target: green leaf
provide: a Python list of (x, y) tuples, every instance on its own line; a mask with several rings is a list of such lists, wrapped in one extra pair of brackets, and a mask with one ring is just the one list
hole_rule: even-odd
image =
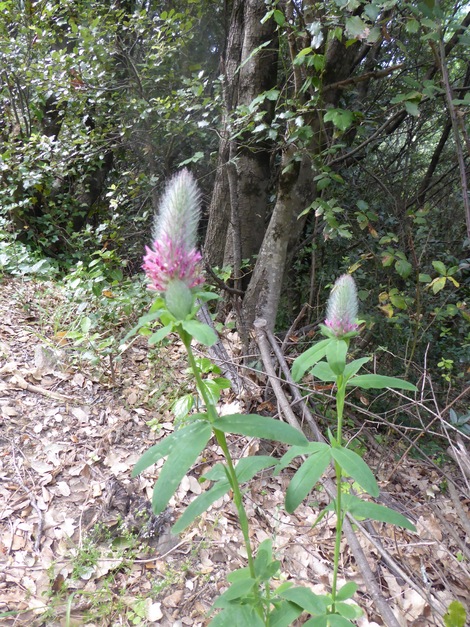
[(181, 429), (170, 434), (146, 451), (137, 462), (134, 467), (132, 473), (133, 478), (149, 467), (161, 459), (167, 456), (174, 446), (176, 441), (181, 437), (181, 433), (193, 425), (187, 425)]
[(294, 65), (300, 65), (305, 62), (304, 61), (305, 56), (311, 53), (314, 50), (310, 47), (305, 47), (307, 48), (302, 49), (296, 56), (294, 60)]
[(449, 606), (447, 612), (443, 618), (445, 627), (464, 627), (466, 623), (466, 611), (464, 607), (460, 602), (456, 601), (452, 601)]
[(388, 252), (384, 252), (386, 253), (382, 253), (382, 264), (384, 267), (388, 267), (392, 265), (392, 264), (395, 259), (395, 255), (394, 257), (393, 253)]
[(405, 259), (399, 259), (395, 264), (395, 268), (400, 276), (405, 279), (411, 274), (412, 270), (412, 265)]
[(403, 309), (403, 310), (407, 309), (407, 304), (405, 299), (403, 295), (399, 293), (392, 293), (392, 291), (391, 290), (389, 294), (390, 300), (393, 306), (399, 309)]
[(342, 339), (333, 339), (328, 345), (326, 355), (327, 361), (331, 369), (336, 375), (340, 375), (344, 373), (348, 348), (348, 344)]
[(404, 380), (398, 378), (374, 374), (369, 374), (365, 375), (360, 375), (352, 377), (346, 384), (349, 386), (359, 387), (363, 389), (383, 389), (385, 388), (400, 389), (411, 391), (417, 391), (416, 386)]
[(442, 276), (446, 276), (447, 273), (446, 268), (443, 262), (439, 261), (432, 261), (432, 265), (437, 272)]
[(353, 39), (356, 38), (361, 38), (363, 37), (367, 27), (365, 22), (358, 16), (352, 16), (354, 17), (347, 18), (345, 22), (346, 31), (349, 37)]
[(337, 602), (335, 605), (336, 612), (345, 618), (354, 620), (358, 618), (362, 615), (362, 612), (358, 606), (354, 604), (350, 604), (342, 602)]
[(366, 501), (362, 500), (354, 495), (348, 494), (342, 495), (342, 503), (345, 509), (354, 516), (367, 519), (369, 518), (376, 521), (388, 523), (414, 531), (416, 531), (415, 526), (403, 515), (387, 507)]
[(285, 504), (287, 512), (292, 513), (309, 493), (322, 475), (330, 462), (332, 448), (328, 445), (324, 443), (322, 449), (317, 453), (311, 455), (296, 472), (291, 481), (286, 492)]
[(333, 371), (328, 363), (324, 362), (318, 362), (311, 371), (311, 374), (316, 378), (322, 381), (327, 382), (336, 382), (337, 376)]
[(324, 615), (317, 616), (314, 618), (309, 619), (305, 624), (304, 622), (304, 627), (306, 626), (311, 627), (328, 627), (328, 617), (325, 613)]
[(310, 589), (302, 587), (292, 587), (282, 592), (280, 596), (294, 603), (302, 608), (306, 611), (312, 614), (324, 614), (327, 610), (331, 602), (330, 596), (322, 595), (315, 595)]
[(420, 112), (419, 111), (419, 101), (411, 100), (406, 100), (404, 103), (405, 108), (408, 114), (414, 117), (418, 117)]
[(431, 281), (432, 279), (430, 275), (429, 274), (421, 273), (419, 275), (419, 280), (420, 282), (424, 282), (426, 283)]
[(406, 31), (411, 34), (416, 34), (419, 30), (420, 26), (419, 22), (416, 19), (410, 18), (406, 21), (405, 27)]
[(325, 356), (327, 347), (331, 340), (329, 339), (324, 339), (315, 344), (297, 358), (294, 360), (292, 367), (292, 376), (295, 381), (300, 381), (304, 374), (308, 370)]
[(289, 444), (301, 446), (309, 443), (302, 432), (287, 424), (271, 418), (253, 414), (234, 414), (221, 417), (213, 423), (213, 428), (228, 433), (232, 433), (254, 437), (263, 438)]
[(440, 277), (435, 279), (434, 279), (431, 284), (433, 293), (436, 294), (440, 291), (445, 287), (446, 279), (446, 277)]
[(283, 26), (285, 23), (285, 17), (282, 11), (275, 9), (273, 13), (273, 16), (275, 21), (279, 26)]
[(258, 549), (254, 562), (254, 568), (256, 576), (260, 582), (267, 582), (279, 572), (280, 564), (279, 560), (273, 560), (272, 549), (272, 541), (269, 537), (261, 543)]
[(217, 337), (214, 331), (207, 325), (196, 320), (186, 320), (180, 323), (184, 330), (195, 339), (202, 344), (206, 346), (210, 346), (214, 345), (217, 341)]
[(379, 489), (375, 478), (369, 467), (359, 455), (352, 450), (342, 447), (333, 447), (331, 453), (332, 456), (344, 470), (351, 477), (367, 492), (372, 496), (377, 497), (379, 494)]
[(353, 597), (357, 590), (359, 586), (354, 582), (348, 582), (337, 591), (336, 600), (339, 601), (344, 601)]
[(168, 335), (172, 332), (175, 323), (170, 323), (169, 325), (162, 327), (157, 331), (150, 336), (148, 340), (149, 344), (152, 345), (156, 344), (160, 342)]
[(177, 278), (174, 278), (169, 281), (165, 294), (165, 302), (170, 313), (174, 315), (177, 320), (184, 320), (191, 310), (193, 305), (194, 297), (190, 289), (185, 282)]
[(308, 442), (307, 446), (292, 446), (282, 457), (278, 462), (276, 466), (275, 473), (276, 474), (289, 465), (294, 458), (298, 456), (303, 455), (307, 456), (321, 451), (326, 446), (324, 442)]
[(260, 471), (275, 465), (277, 460), (270, 456), (258, 455), (241, 458), (237, 464), (235, 469), (238, 480), (240, 484), (244, 483), (250, 480)]
[[(350, 621), (342, 616), (341, 616), (337, 614), (332, 614), (328, 616), (328, 627), (354, 627), (354, 624)], [(308, 622), (305, 624), (308, 625)]]
[(270, 614), (270, 627), (290, 627), (295, 620), (302, 613), (302, 609), (295, 604), (286, 600), (282, 601), (275, 601), (275, 607)]
[(335, 127), (344, 132), (350, 127), (353, 122), (354, 118), (353, 112), (348, 110), (336, 109), (328, 109), (324, 116), (324, 121), (326, 122), (331, 121)]
[(171, 448), (168, 457), (161, 470), (157, 481), (154, 487), (152, 503), (154, 514), (160, 514), (166, 507), (168, 502), (175, 492), (179, 484), (190, 467), (191, 467), (207, 444), (212, 434), (212, 429), (208, 422), (199, 420), (178, 431), (179, 436)]
[(232, 627), (244, 625), (252, 627), (265, 627), (265, 623), (251, 605), (232, 604), (225, 608), (211, 620), (210, 627)]
[(370, 357), (363, 357), (365, 358), (360, 358), (353, 361), (346, 365), (343, 375), (346, 381), (357, 373), (364, 364), (370, 361)]
[(217, 483), (208, 490), (199, 495), (190, 503), (181, 516), (172, 527), (172, 533), (179, 534), (191, 524), (199, 515), (208, 510), (211, 505), (220, 498), (224, 496), (231, 488), (227, 478)]
[(220, 390), (226, 389), (230, 389), (231, 385), (231, 382), (227, 379), (223, 377), (216, 377), (212, 380), (216, 383)]
[(183, 420), (190, 412), (194, 405), (194, 398), (192, 394), (185, 394), (172, 403), (171, 409), (176, 420), (179, 421)]
[(236, 600), (247, 595), (253, 588), (257, 583), (256, 579), (250, 578), (249, 577), (235, 582), (214, 602), (214, 607), (224, 607), (226, 601), (231, 601)]
[(221, 390), (220, 386), (212, 379), (207, 379), (201, 382), (206, 394), (209, 398), (210, 402), (215, 405), (219, 401)]

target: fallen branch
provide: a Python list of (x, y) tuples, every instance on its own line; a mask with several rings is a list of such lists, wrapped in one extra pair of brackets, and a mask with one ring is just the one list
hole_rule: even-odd
[(73, 397), (71, 397), (45, 389), (45, 388), (28, 383), (18, 371), (15, 363), (6, 363), (0, 370), (0, 375), (4, 374), (8, 374), (12, 375), (10, 382), (13, 385), (18, 388), (42, 395), (55, 400), (66, 401), (74, 401)]
[(18, 372), (15, 372), (10, 382), (17, 387), (21, 389), (36, 393), (55, 400), (64, 401), (70, 401), (74, 400), (73, 397), (68, 396), (52, 391), (46, 389), (39, 386), (28, 383)]

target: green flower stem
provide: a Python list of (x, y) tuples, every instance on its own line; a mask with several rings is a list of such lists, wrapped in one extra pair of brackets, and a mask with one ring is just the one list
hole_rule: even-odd
[(187, 351), (189, 364), (196, 380), (196, 385), (201, 395), (207, 410), (208, 416), (212, 424), (218, 417), (217, 411), (210, 398), (208, 395), (193, 353), (191, 346), (191, 336), (185, 331), (179, 329), (179, 334)]
[[(334, 567), (332, 589), (332, 609), (335, 613), (335, 606), (337, 590), (337, 585), (342, 532), (344, 515), (342, 511), (342, 505), (341, 501), (342, 495), (342, 466), (335, 460), (334, 465), (336, 477), (337, 491), (335, 506), (335, 512), (337, 521), (336, 526), (336, 534), (334, 554)], [(336, 442), (339, 447), (342, 443), (343, 412), (346, 392), (346, 382), (342, 374), (337, 377), (337, 391), (336, 395), (337, 417), (337, 427)]]
[[(227, 464), (226, 468), (231, 486), (233, 491), (233, 500), (237, 510), (239, 521), (243, 536), (247, 554), (248, 565), (251, 578), (256, 579), (253, 554), (249, 534), (249, 524), (247, 515), (243, 503), (243, 499), (235, 469), (228, 446), (225, 433), (217, 429), (213, 425), (213, 431), (217, 441), (223, 452)], [(218, 419), (218, 413), (208, 394), (195, 360), (191, 345), (191, 337), (185, 331), (180, 331), (180, 336), (187, 351), (189, 363), (195, 377), (197, 387), (203, 399), (211, 423)], [(258, 613), (264, 618), (263, 608), (261, 602), (257, 602)], [(255, 593), (259, 600), (259, 590), (255, 589)]]

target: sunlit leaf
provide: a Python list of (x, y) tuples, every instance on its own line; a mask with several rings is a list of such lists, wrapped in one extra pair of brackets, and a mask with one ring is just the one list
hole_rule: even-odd
[(206, 346), (210, 346), (214, 345), (217, 341), (217, 336), (210, 326), (207, 325), (196, 320), (184, 320), (181, 324), (184, 330), (200, 343)]
[(295, 360), (292, 366), (292, 374), (294, 381), (300, 381), (305, 372), (313, 366), (325, 356), (327, 347), (330, 341), (329, 339), (325, 339), (316, 343), (298, 357)]
[(350, 386), (359, 387), (365, 389), (383, 389), (385, 388), (400, 389), (412, 391), (417, 391), (416, 386), (404, 380), (398, 378), (374, 374), (369, 374), (365, 375), (358, 375), (351, 378), (346, 385)]
[(363, 500), (351, 494), (344, 494), (342, 497), (342, 505), (354, 516), (366, 519), (370, 519), (391, 524), (408, 529), (412, 531), (416, 531), (415, 526), (404, 516), (398, 512), (390, 508)]
[(282, 443), (302, 446), (308, 442), (303, 433), (288, 424), (282, 422), (271, 418), (254, 414), (234, 414), (221, 417), (213, 423), (213, 428), (228, 433), (234, 433), (251, 437), (255, 437), (278, 441)]
[(372, 496), (377, 497), (379, 494), (379, 489), (375, 478), (369, 467), (359, 455), (352, 450), (342, 447), (334, 447), (331, 451), (332, 456), (344, 470), (351, 477), (368, 493)]
[(317, 453), (311, 455), (302, 465), (292, 478), (287, 490), (285, 500), (286, 510), (291, 514), (310, 492), (320, 478), (330, 462), (331, 456), (331, 447), (326, 444), (324, 444), (321, 450)]

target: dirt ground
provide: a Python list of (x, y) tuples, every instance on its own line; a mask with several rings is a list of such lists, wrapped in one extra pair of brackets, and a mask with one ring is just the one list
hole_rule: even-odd
[[(185, 356), (178, 343), (150, 352), (143, 337), (131, 345), (111, 372), (106, 362), (93, 368), (65, 340), (53, 313), (62, 307), (61, 292), (52, 285), (3, 278), (0, 288), (0, 619), (2, 625), (52, 626), (61, 625), (125, 625), (200, 626), (209, 624), (208, 613), (215, 598), (226, 588), (227, 573), (246, 564), (235, 512), (228, 496), (217, 502), (180, 537), (170, 535), (170, 523), (205, 486), (197, 479), (220, 458), (220, 451), (212, 441), (201, 460), (182, 483), (165, 518), (158, 523), (154, 538), (140, 538), (138, 527), (128, 526), (128, 533), (116, 532), (118, 521), (126, 517), (129, 504), (147, 504), (159, 469), (154, 467), (135, 480), (130, 472), (143, 451), (174, 429), (169, 403), (187, 389)], [(359, 540), (382, 590), (401, 626), (443, 625), (442, 615), (453, 599), (468, 605), (470, 537), (466, 536), (470, 500), (463, 479), (449, 463), (441, 470), (456, 478), (460, 508), (448, 495), (445, 476), (437, 468), (406, 456), (395, 469), (396, 457), (388, 450), (366, 458), (378, 475), (382, 492), (416, 524), (417, 533), (378, 524), (375, 544), (358, 532)], [(335, 520), (327, 516), (316, 528), (311, 526), (328, 497), (319, 489), (291, 516), (283, 509), (283, 497), (290, 477), (288, 472), (276, 477), (259, 475), (250, 485), (245, 496), (254, 545), (272, 536), (284, 577), (324, 594), (331, 583)], [(341, 567), (343, 581), (356, 580), (360, 590), (355, 599), (365, 612), (358, 626), (383, 625), (345, 542)], [(235, 457), (256, 453), (261, 444), (238, 436), (229, 442)], [(244, 411), (243, 402), (228, 391), (223, 402)], [(400, 568), (392, 568), (380, 552), (378, 543)], [(119, 494), (128, 503), (119, 508)]]

